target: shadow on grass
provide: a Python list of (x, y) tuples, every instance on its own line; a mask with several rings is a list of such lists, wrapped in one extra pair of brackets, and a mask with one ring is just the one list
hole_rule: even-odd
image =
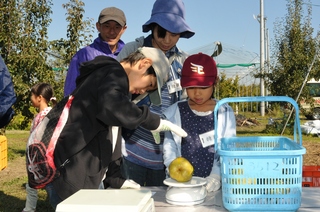
[(22, 149), (14, 149), (9, 147), (8, 150), (8, 160), (11, 161), (15, 159), (16, 158), (20, 157), (24, 157), (26, 153), (25, 149), (21, 150)]
[[(14, 196), (9, 195), (4, 193), (3, 191), (0, 191), (0, 211), (3, 212), (21, 212), (25, 206), (25, 200), (20, 199)], [(40, 196), (39, 199), (37, 203), (37, 206), (36, 211), (45, 212), (54, 212), (54, 210), (51, 206), (49, 202), (48, 198), (42, 199)]]
[(25, 201), (22, 200), (16, 197), (5, 194), (3, 191), (0, 191), (0, 211), (7, 212), (11, 211), (14, 212), (18, 211), (21, 212), (24, 207)]

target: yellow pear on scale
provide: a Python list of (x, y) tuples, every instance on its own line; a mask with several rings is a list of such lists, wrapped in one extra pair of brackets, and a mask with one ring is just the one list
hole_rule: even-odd
[(172, 161), (169, 166), (169, 174), (171, 178), (179, 182), (187, 182), (191, 180), (194, 171), (194, 167), (192, 165), (186, 158), (182, 157), (178, 157)]

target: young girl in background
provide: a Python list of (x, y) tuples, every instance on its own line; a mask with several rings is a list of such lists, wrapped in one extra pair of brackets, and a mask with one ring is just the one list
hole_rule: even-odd
[[(33, 107), (37, 108), (38, 112), (38, 113), (33, 120), (31, 125), (30, 134), (38, 125), (49, 112), (52, 108), (53, 107), (49, 107), (49, 102), (52, 102), (52, 106), (53, 106), (57, 103), (55, 98), (53, 89), (50, 84), (44, 83), (39, 83), (34, 85), (31, 89), (31, 102)], [(38, 193), (37, 189), (34, 189), (30, 187), (27, 182), (26, 186), (26, 190), (27, 194), (26, 200), (25, 207), (22, 212), (33, 212), (37, 209), (36, 208), (38, 197)]]
[[(168, 167), (175, 158), (181, 156), (187, 159), (194, 166), (194, 176), (206, 178), (207, 182), (206, 188), (208, 192), (217, 191), (220, 187), (220, 173), (219, 156), (216, 154), (214, 146), (214, 133), (218, 133), (218, 139), (222, 137), (230, 137), (236, 135), (236, 125), (234, 112), (231, 107), (227, 104), (222, 105), (218, 111), (218, 123), (214, 122), (214, 110), (217, 100), (213, 96), (218, 77), (216, 64), (212, 57), (205, 54), (199, 53), (188, 57), (185, 61), (182, 68), (181, 82), (181, 86), (186, 89), (188, 97), (186, 101), (181, 101), (174, 104), (167, 109), (164, 114), (168, 120), (184, 129), (189, 135), (184, 138), (179, 137), (175, 134), (170, 132), (165, 132), (164, 144), (163, 149), (164, 163), (167, 168), (167, 173), (169, 177)], [(217, 128), (219, 132), (214, 132), (214, 124), (218, 124)]]

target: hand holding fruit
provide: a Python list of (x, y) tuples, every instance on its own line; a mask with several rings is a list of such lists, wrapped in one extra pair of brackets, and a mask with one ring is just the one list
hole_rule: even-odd
[(169, 166), (169, 174), (171, 178), (179, 182), (186, 182), (190, 180), (191, 180), (194, 170), (193, 166), (192, 165), (186, 158), (182, 157), (178, 157), (172, 161)]
[(207, 183), (206, 188), (208, 192), (211, 192), (219, 190), (221, 186), (220, 177), (219, 175), (214, 174), (210, 174), (207, 178), (206, 176)]
[(171, 131), (177, 134), (178, 136), (185, 137), (187, 136), (187, 133), (180, 127), (174, 124), (167, 120), (162, 119), (161, 118), (160, 123), (157, 129), (151, 131), (155, 140), (155, 143), (159, 144), (160, 142), (160, 137), (159, 132), (164, 131)]

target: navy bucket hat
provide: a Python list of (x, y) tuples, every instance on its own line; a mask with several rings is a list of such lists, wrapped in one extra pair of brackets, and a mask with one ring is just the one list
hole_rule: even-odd
[(143, 32), (147, 32), (152, 29), (151, 28), (151, 23), (155, 23), (159, 25), (166, 30), (170, 32), (180, 34), (180, 37), (185, 38), (189, 38), (193, 36), (195, 34), (187, 24), (185, 20), (185, 8), (184, 4), (182, 0), (156, 0), (153, 6), (151, 17), (142, 27), (143, 28)]

